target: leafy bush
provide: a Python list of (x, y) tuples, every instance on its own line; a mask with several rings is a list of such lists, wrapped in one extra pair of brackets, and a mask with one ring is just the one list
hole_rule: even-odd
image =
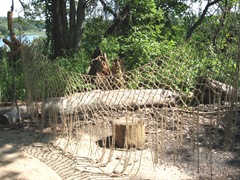
[(65, 69), (68, 71), (80, 73), (86, 73), (88, 66), (89, 68), (90, 61), (89, 57), (87, 55), (85, 50), (83, 49), (82, 49), (76, 54), (74, 54), (67, 57), (58, 57), (54, 62), (54, 64), (56, 64)]
[(192, 89), (194, 85), (194, 81), (198, 74), (197, 66), (195, 66), (195, 62), (198, 61), (194, 54), (190, 52), (192, 50), (189, 46), (183, 45), (179, 46), (175, 46), (173, 42), (169, 42), (168, 46), (167, 43), (157, 50), (159, 51), (157, 58), (148, 60), (148, 63), (143, 65), (143, 66), (135, 69), (131, 76), (132, 81), (129, 83), (129, 87), (134, 89), (139, 87), (150, 88), (159, 88), (163, 87), (167, 89), (171, 89), (183, 92), (183, 93), (188, 94)]
[(12, 66), (10, 61), (3, 53), (3, 55), (0, 61), (0, 70), (1, 68), (0, 75), (0, 101), (13, 101), (14, 99), (15, 98), (19, 100), (23, 100), (25, 97), (25, 91), (23, 77), (21, 65), (19, 66), (18, 67), (19, 63), (18, 61), (18, 65), (14, 64), (16, 65)]
[(0, 24), (0, 35), (7, 36), (9, 34), (7, 25), (5, 24)]
[(85, 28), (83, 34), (81, 48), (82, 50), (83, 48), (87, 56), (88, 56), (90, 60), (92, 56), (95, 49), (100, 46), (101, 41), (109, 24), (110, 24), (110, 21), (103, 19), (102, 15), (98, 17), (92, 18), (87, 19), (86, 22)]
[(173, 41), (165, 41), (159, 42), (155, 40), (151, 33), (147, 34), (140, 31), (135, 31), (132, 35), (126, 38), (121, 38), (122, 44), (121, 49), (121, 53), (124, 54), (124, 59), (126, 63), (127, 69), (132, 69), (140, 66), (145, 64), (153, 59), (155, 59), (159, 57), (165, 53), (167, 51), (172, 51), (175, 46), (175, 42)]
[(119, 39), (112, 36), (110, 36), (106, 38), (103, 38), (100, 45), (100, 50), (101, 48), (103, 52), (107, 54), (107, 56), (110, 61), (110, 63), (112, 59), (116, 59), (119, 58), (120, 45), (118, 40)]

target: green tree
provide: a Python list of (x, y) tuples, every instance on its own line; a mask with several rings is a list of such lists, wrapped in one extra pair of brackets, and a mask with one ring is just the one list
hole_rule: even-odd
[[(51, 43), (54, 53), (54, 57), (64, 56), (70, 52), (75, 52), (79, 51), (82, 43), (84, 30), (89, 27), (85, 27), (86, 21), (86, 16), (93, 18), (95, 17), (90, 13), (94, 11), (98, 2), (97, 0), (80, 0), (76, 1), (72, 0), (65, 1), (61, 0), (44, 0), (45, 10), (45, 17), (46, 21), (47, 35)], [(103, 0), (99, 0), (101, 6), (98, 5), (102, 10), (98, 12), (97, 16), (99, 16), (99, 12), (109, 19), (107, 21), (113, 18), (112, 22), (106, 30), (104, 36), (111, 35), (120, 36), (122, 35), (127, 36), (131, 31), (135, 31), (138, 26), (141, 26), (140, 30), (142, 33), (150, 31), (156, 31), (155, 36), (157, 33), (160, 37), (161, 32), (159, 27), (162, 26), (162, 11), (156, 7), (156, 3), (153, 1), (144, 1), (122, 0), (123, 1), (115, 0), (107, 1)], [(29, 15), (29, 8), (31, 5), (39, 8), (41, 12), (42, 6), (39, 5), (44, 3), (39, 0), (35, 0), (29, 5), (22, 3), (25, 10)], [(147, 24), (147, 27), (143, 26)]]
[(6, 35), (8, 35), (8, 29), (6, 24), (0, 24), (0, 35), (8, 36)]
[[(96, 3), (91, 0), (77, 0), (79, 1), (71, 0), (34, 0), (29, 3), (23, 2), (25, 1), (20, 0), (24, 10), (25, 15), (35, 17), (44, 14), (46, 21), (46, 25), (47, 35), (50, 43), (53, 50), (53, 57), (55, 58), (60, 56), (64, 56), (71, 51), (79, 51), (82, 39), (84, 23), (86, 15), (87, 8), (88, 8)], [(31, 7), (36, 7), (33, 12)]]

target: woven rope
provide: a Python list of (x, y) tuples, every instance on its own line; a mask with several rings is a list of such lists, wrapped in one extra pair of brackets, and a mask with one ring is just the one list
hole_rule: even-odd
[[(199, 154), (199, 148), (198, 144), (199, 138), (200, 125), (210, 125), (214, 128), (218, 127), (224, 117), (234, 115), (229, 112), (226, 116), (226, 111), (235, 108), (230, 103), (226, 104), (222, 103), (223, 93), (218, 90), (226, 84), (220, 83), (216, 83), (216, 87), (209, 92), (207, 92), (206, 88), (212, 88), (206, 79), (202, 78), (198, 85), (205, 84), (204, 89), (197, 89), (196, 80), (190, 73), (195, 69), (194, 64), (184, 62), (183, 56), (174, 54), (178, 58), (174, 60), (169, 56), (151, 62), (131, 71), (123, 72), (118, 68), (112, 75), (104, 76), (100, 74), (93, 76), (69, 72), (51, 62), (43, 55), (37, 52), (32, 47), (23, 49), (22, 58), (27, 98), (30, 111), (36, 113), (35, 109), (41, 110), (41, 128), (46, 130), (49, 126), (55, 146), (63, 150), (64, 154), (80, 162), (83, 159), (87, 160), (91, 165), (100, 167), (103, 172), (111, 175), (137, 173), (141, 165), (141, 161), (144, 156), (144, 149), (150, 149), (152, 153), (151, 157), (154, 164), (161, 162), (164, 158), (167, 147), (172, 147), (174, 152), (173, 161), (177, 160), (180, 154), (180, 150), (190, 143), (192, 148), (192, 152)], [(118, 119), (124, 117), (129, 124), (136, 118), (140, 119), (144, 121), (147, 139), (145, 144), (140, 148), (131, 147), (120, 150), (114, 147), (113, 143), (115, 135), (113, 125)], [(226, 85), (229, 90), (229, 95), (224, 96), (224, 102), (233, 102), (234, 88)], [(206, 111), (205, 107), (201, 105), (207, 93), (210, 97), (208, 99), (213, 105)], [(218, 137), (210, 137), (207, 141), (212, 143), (207, 147), (212, 146)], [(35, 102), (41, 102), (41, 107), (37, 106)], [(170, 137), (169, 131), (173, 132), (174, 137)], [(211, 78), (212, 74), (204, 74)], [(109, 169), (109, 164), (115, 168)], [(232, 84), (232, 79), (228, 81)], [(192, 119), (191, 123), (188, 119)]]

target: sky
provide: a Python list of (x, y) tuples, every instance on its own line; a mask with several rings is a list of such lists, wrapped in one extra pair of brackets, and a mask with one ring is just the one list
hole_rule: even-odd
[[(5, 16), (5, 17), (7, 16), (7, 12), (10, 11), (12, 4), (12, 0), (0, 0), (0, 17)], [(21, 6), (18, 0), (14, 0), (14, 8), (13, 17), (18, 17), (18, 12), (21, 15), (23, 15), (23, 13), (19, 11), (21, 11)]]
[[(12, 0), (0, 0), (0, 17), (5, 16), (6, 18), (7, 14), (7, 13), (10, 9), (12, 5)], [(18, 17), (18, 15), (23, 16), (23, 12), (21, 10), (21, 5), (18, 0), (14, 0), (14, 10), (13, 17)], [(194, 3), (193, 8), (194, 9), (196, 9), (197, 11), (199, 4)], [(206, 1), (203, 1), (202, 7), (205, 7), (206, 3)]]

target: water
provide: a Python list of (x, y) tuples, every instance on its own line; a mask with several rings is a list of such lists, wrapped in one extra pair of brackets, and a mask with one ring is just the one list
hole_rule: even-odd
[[(30, 42), (31, 42), (36, 38), (40, 36), (41, 35), (27, 35), (29, 36), (18, 37), (19, 40), (23, 42), (25, 41)], [(2, 40), (2, 37), (0, 40), (0, 47), (4, 46), (5, 45)]]

